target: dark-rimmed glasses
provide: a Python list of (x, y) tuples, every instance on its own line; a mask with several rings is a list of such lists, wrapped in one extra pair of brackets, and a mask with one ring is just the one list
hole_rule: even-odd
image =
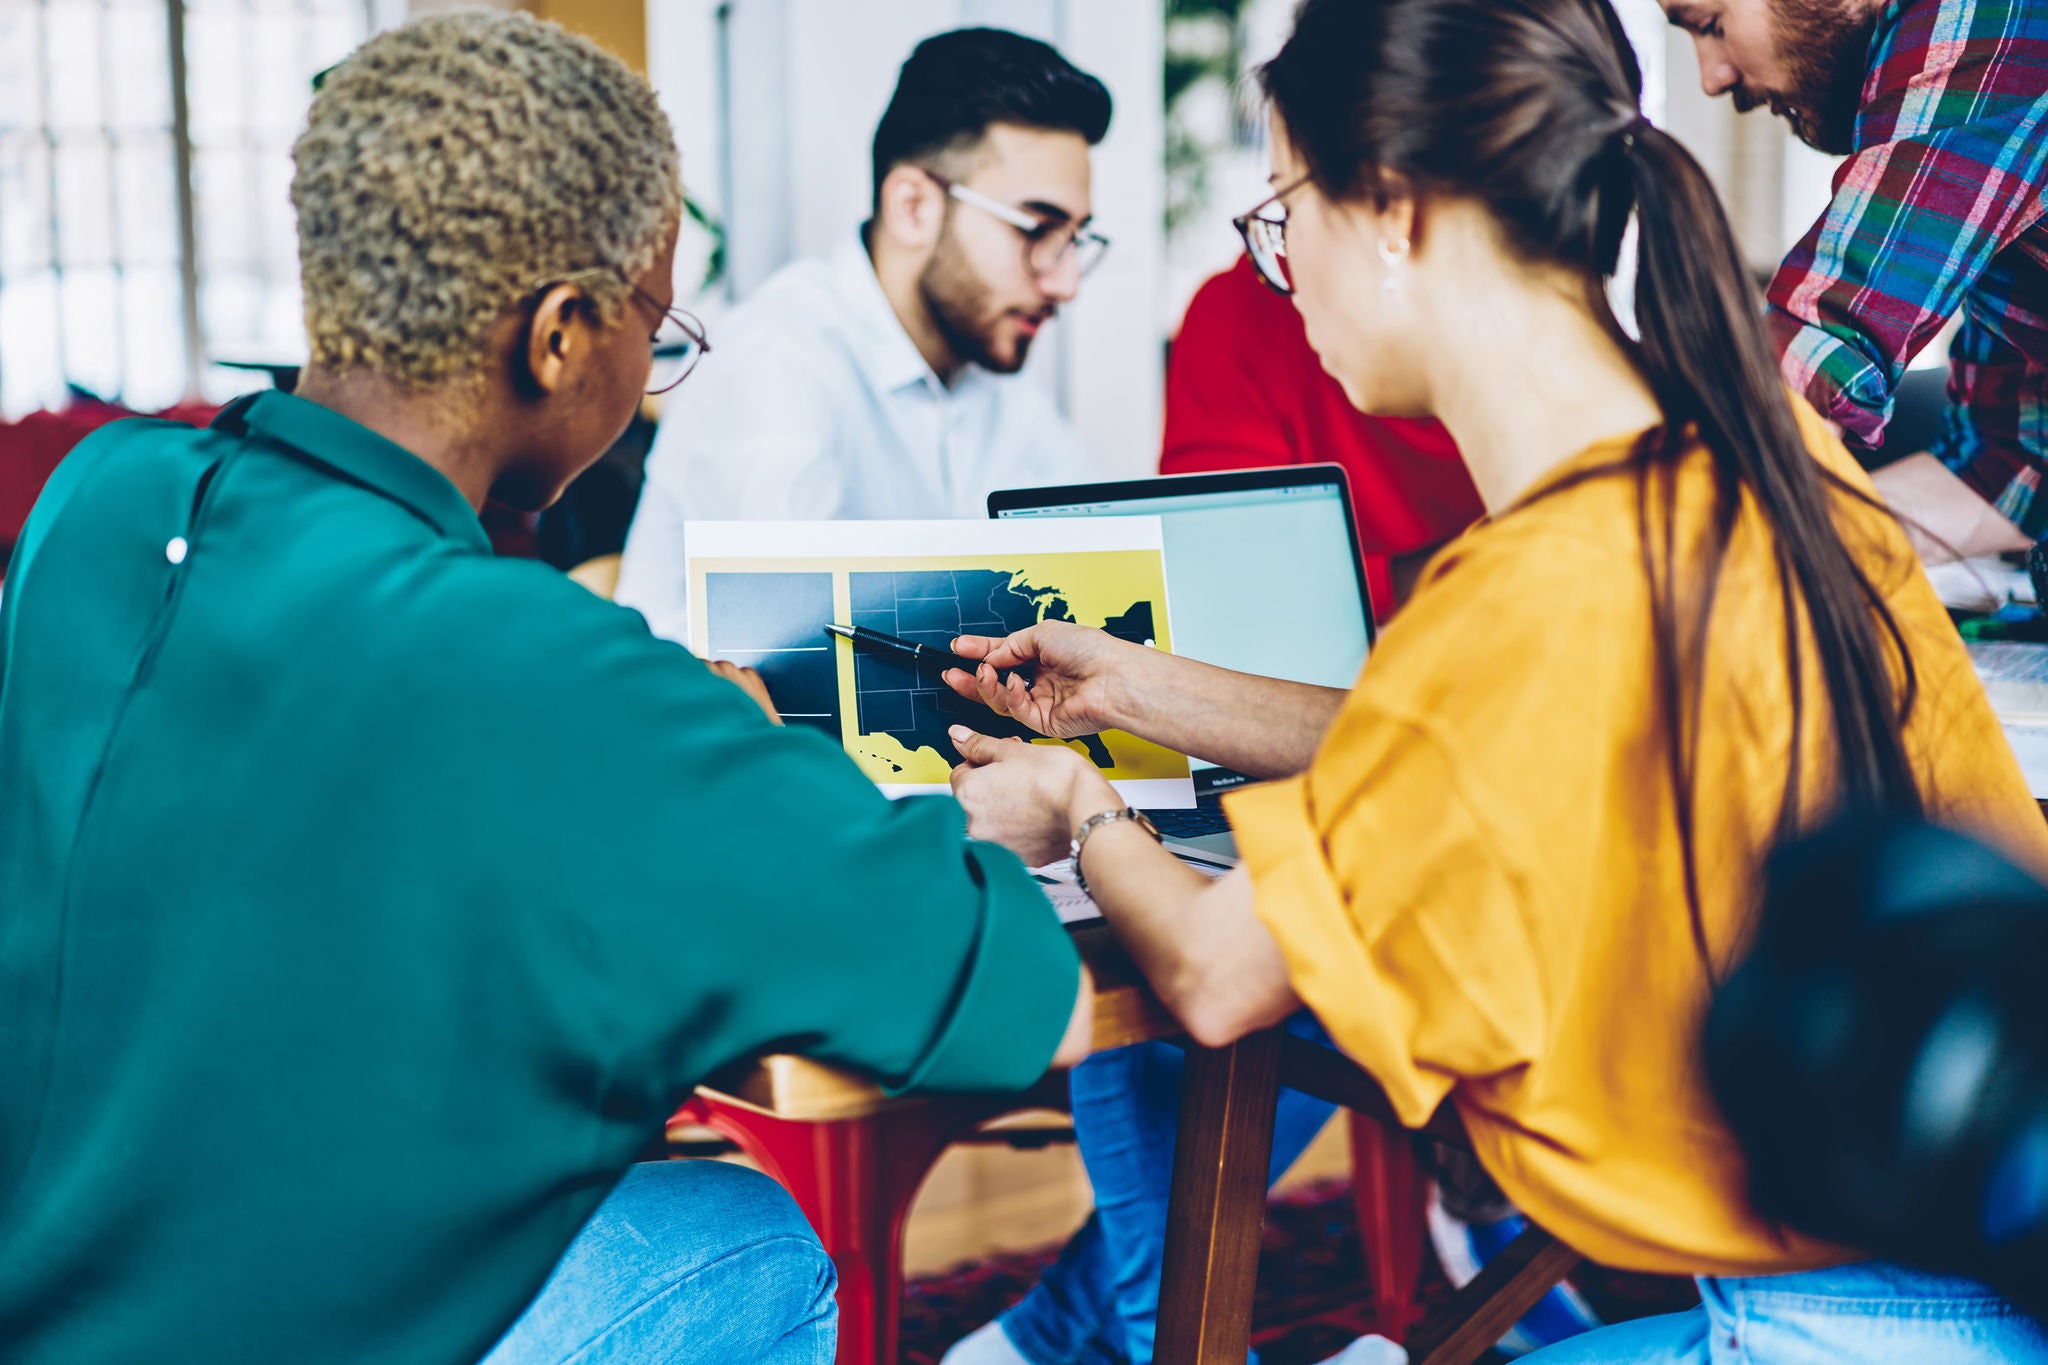
[[(651, 396), (665, 393), (680, 385), (710, 348), (705, 327), (694, 315), (679, 307), (664, 305), (631, 281), (625, 280), (632, 293), (656, 312), (662, 319), (652, 337), (652, 361), (645, 393)], [(601, 275), (611, 275), (624, 279), (623, 272), (614, 267), (593, 267), (538, 284), (529, 293), (539, 293), (561, 284), (568, 284)]]
[(1284, 296), (1291, 296), (1294, 291), (1287, 263), (1286, 233), (1289, 211), (1285, 198), (1309, 183), (1312, 177), (1305, 175), (1285, 187), (1277, 190), (1267, 199), (1233, 221), (1261, 280), (1270, 288)]
[(1024, 237), (1027, 268), (1039, 279), (1054, 274), (1071, 258), (1083, 278), (1099, 264), (1110, 246), (1110, 240), (1086, 225), (1050, 219), (1006, 204), (924, 168), (918, 168), (952, 198), (977, 209), (1017, 229)]

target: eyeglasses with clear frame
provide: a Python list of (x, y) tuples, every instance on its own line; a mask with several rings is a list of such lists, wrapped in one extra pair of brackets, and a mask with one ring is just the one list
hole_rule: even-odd
[(625, 277), (623, 272), (615, 267), (593, 267), (536, 284), (529, 291), (529, 297), (561, 284), (570, 284), (607, 274), (624, 279), (632, 293), (656, 312), (662, 319), (651, 337), (652, 359), (645, 393), (651, 396), (665, 393), (677, 387), (690, 375), (703, 355), (711, 350), (704, 326), (694, 315), (679, 307), (667, 306)]
[(1285, 187), (1277, 190), (1267, 199), (1233, 221), (1262, 282), (1283, 296), (1292, 296), (1294, 289), (1287, 263), (1286, 230), (1289, 214), (1286, 197), (1309, 183), (1312, 177), (1305, 175)]
[(1072, 258), (1079, 274), (1084, 277), (1100, 264), (1110, 245), (1109, 239), (1086, 225), (1054, 220), (1008, 205), (927, 169), (918, 168), (952, 198), (977, 209), (1017, 229), (1024, 237), (1027, 266), (1038, 279), (1054, 274)]

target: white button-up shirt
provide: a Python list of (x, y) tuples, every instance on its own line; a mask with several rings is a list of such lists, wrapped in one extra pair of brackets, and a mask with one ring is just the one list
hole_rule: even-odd
[(780, 270), (722, 323), (700, 368), (672, 395), (647, 460), (646, 481), (625, 549), (616, 600), (642, 612), (655, 634), (685, 639), (684, 523), (689, 520), (982, 518), (988, 492), (1001, 488), (1084, 481), (1103, 477), (1102, 468), (1040, 390), (1018, 376), (997, 376), (969, 364), (948, 387), (934, 374), (901, 326), (857, 238), (827, 262), (803, 261)]

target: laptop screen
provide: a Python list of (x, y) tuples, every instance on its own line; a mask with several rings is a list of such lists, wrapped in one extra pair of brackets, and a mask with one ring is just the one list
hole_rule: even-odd
[[(989, 500), (991, 515), (1001, 518), (1154, 515), (1161, 518), (1175, 652), (1239, 671), (1347, 689), (1353, 685), (1371, 644), (1371, 625), (1343, 473), (1332, 465), (996, 493)], [(1197, 792), (1219, 790), (1242, 781), (1238, 775), (1197, 762)]]

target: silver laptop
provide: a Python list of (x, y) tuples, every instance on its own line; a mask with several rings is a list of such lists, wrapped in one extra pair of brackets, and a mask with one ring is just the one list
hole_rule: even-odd
[[(1002, 491), (989, 495), (991, 518), (1158, 515), (1162, 523), (1175, 652), (1235, 670), (1340, 688), (1352, 686), (1374, 640), (1373, 621), (1346, 478), (1340, 465), (1325, 464)], [(1211, 764), (1193, 764), (1197, 804), (1193, 809), (1147, 811), (1174, 851), (1190, 861), (1233, 867), (1238, 858), (1220, 802), (1221, 794), (1255, 779)]]

